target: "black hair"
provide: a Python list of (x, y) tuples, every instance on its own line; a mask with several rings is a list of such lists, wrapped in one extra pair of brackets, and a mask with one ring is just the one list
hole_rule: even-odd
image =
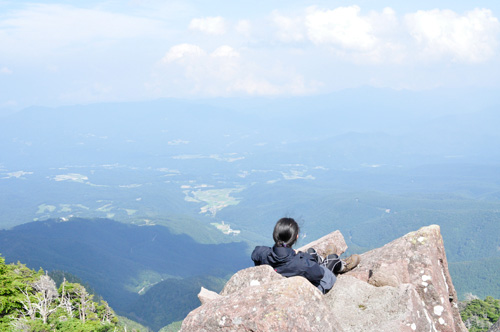
[(300, 229), (296, 221), (292, 218), (281, 218), (276, 224), (273, 233), (273, 237), (276, 246), (287, 247), (292, 247), (297, 240)]

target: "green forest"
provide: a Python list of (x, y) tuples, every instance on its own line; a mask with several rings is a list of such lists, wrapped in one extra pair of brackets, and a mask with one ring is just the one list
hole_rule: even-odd
[(500, 300), (494, 298), (488, 295), (483, 301), (477, 298), (472, 298), (459, 304), (462, 319), (470, 332), (487, 332), (493, 324), (498, 321), (500, 314)]
[[(101, 299), (94, 301), (94, 294), (90, 294), (80, 283), (69, 282), (63, 277), (58, 288), (56, 282), (41, 269), (37, 271), (28, 268), (22, 263), (6, 264), (4, 258), (0, 255), (0, 330), (8, 332), (21, 331), (31, 332), (42, 331), (68, 331), (85, 332), (128, 331), (145, 330), (149, 330), (134, 322), (127, 319), (126, 327), (106, 302)], [(470, 332), (485, 332), (500, 318), (500, 300), (488, 296), (483, 300), (469, 294), (468, 299), (459, 304), (462, 319)], [(164, 327), (161, 331), (179, 331), (181, 320)], [(166, 300), (149, 298), (136, 308), (147, 308), (147, 301)], [(222, 283), (214, 278), (212, 286), (220, 288)], [(147, 318), (157, 324), (158, 317), (151, 316)], [(55, 279), (61, 279), (61, 275), (57, 273)], [(195, 287), (200, 286), (195, 282), (191, 282)], [(173, 291), (172, 296), (176, 296)]]
[(99, 332), (112, 331), (126, 331), (119, 324), (118, 319), (114, 312), (105, 301), (95, 302), (92, 295), (81, 285), (77, 283), (71, 283), (64, 280), (58, 288), (53, 279), (46, 275), (43, 270), (35, 271), (28, 268), (23, 264), (6, 264), (4, 258), (0, 256), (0, 331), (77, 331), (86, 332), (95, 331)]
[(156, 331), (173, 322), (181, 320), (200, 303), (196, 296), (201, 286), (213, 290), (221, 290), (226, 280), (236, 271), (250, 266), (251, 261), (246, 253), (247, 247), (245, 243), (202, 244), (183, 234), (174, 234), (161, 225), (142, 227), (104, 219), (87, 219), (73, 218), (67, 221), (53, 220), (40, 221), (18, 226), (11, 230), (0, 232), (0, 250), (9, 264), (19, 261), (34, 269), (43, 268), (58, 286), (64, 281), (83, 285), (89, 294), (93, 295), (94, 301), (105, 299), (118, 315), (126, 317)]

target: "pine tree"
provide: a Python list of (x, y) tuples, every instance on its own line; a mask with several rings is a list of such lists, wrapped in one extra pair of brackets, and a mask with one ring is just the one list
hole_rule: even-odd
[(113, 311), (106, 302), (99, 303), (93, 302), (93, 295), (89, 294), (83, 286), (77, 283), (68, 283), (65, 279), (58, 290), (53, 279), (43, 273), (43, 270), (36, 272), (19, 263), (15, 264), (5, 264), (5, 259), (0, 256), (0, 331), (79, 331), (83, 332), (90, 331), (104, 332), (111, 331), (123, 331)]

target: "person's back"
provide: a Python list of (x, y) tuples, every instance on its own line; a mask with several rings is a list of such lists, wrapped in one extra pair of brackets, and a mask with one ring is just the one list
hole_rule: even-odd
[(275, 244), (272, 248), (265, 246), (257, 246), (252, 253), (251, 257), (256, 266), (264, 264), (272, 266), (277, 272), (286, 277), (299, 276), (303, 276), (324, 293), (331, 289), (336, 280), (336, 274), (346, 272), (356, 266), (359, 262), (359, 256), (354, 255), (349, 258), (349, 264), (345, 264), (336, 253), (330, 255), (324, 260), (318, 256), (316, 252), (313, 248), (309, 249), (307, 253), (295, 251), (292, 247), (298, 239), (300, 230), (298, 225), (293, 218), (282, 218), (276, 224), (273, 233), (273, 237)]
[(271, 248), (263, 246), (256, 247), (252, 254), (252, 259), (256, 265), (266, 264), (272, 266), (275, 270), (277, 272), (286, 277), (298, 276), (302, 276), (308, 279), (313, 285), (318, 286), (320, 281), (324, 274), (323, 270), (314, 258), (310, 254), (301, 252), (295, 252), (295, 250), (289, 247), (275, 246)]

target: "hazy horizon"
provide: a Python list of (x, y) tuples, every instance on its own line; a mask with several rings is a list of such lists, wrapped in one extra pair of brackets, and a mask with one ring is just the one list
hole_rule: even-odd
[(297, 96), (322, 96), (341, 91), (366, 87), (413, 91), (431, 95), (437, 91), (455, 90), (462, 95), (472, 94), (469, 102), (474, 104), (474, 93), (483, 90), (500, 91), (499, 22), (500, 4), (494, 0), (466, 1), (423, 1), (416, 3), (369, 1), (346, 2), (314, 1), (281, 1), (257, 4), (247, 1), (235, 3), (218, 1), (206, 4), (201, 1), (87, 1), (83, 3), (56, 0), (52, 1), (0, 1), (0, 115), (7, 114), (32, 106), (54, 107), (105, 102), (128, 102), (175, 98), (192, 100), (226, 98), (285, 98)]

